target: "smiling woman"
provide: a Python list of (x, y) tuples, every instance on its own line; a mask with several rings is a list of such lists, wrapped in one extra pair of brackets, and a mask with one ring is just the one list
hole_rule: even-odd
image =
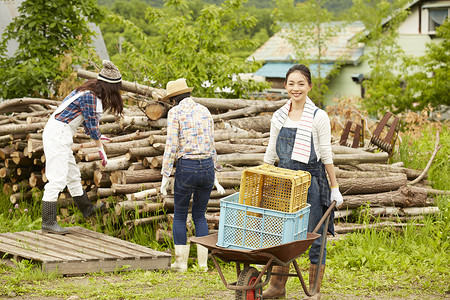
[[(312, 232), (330, 205), (332, 201), (336, 201), (336, 208), (342, 204), (343, 198), (340, 192), (333, 165), (331, 146), (331, 130), (330, 121), (326, 112), (316, 107), (308, 95), (312, 88), (311, 74), (309, 69), (303, 65), (294, 65), (287, 72), (284, 86), (290, 98), (284, 106), (275, 112), (272, 118), (269, 142), (264, 159), (265, 163), (274, 164), (278, 156), (279, 160), (278, 167), (294, 170), (301, 170), (311, 173), (311, 185), (308, 191), (307, 202), (311, 205), (308, 228), (308, 232)], [(318, 262), (321, 246), (321, 238), (313, 243), (309, 252), (310, 263), (310, 286), (318, 276), (318, 286), (320, 286), (324, 273), (326, 257), (326, 245), (322, 262)], [(264, 292), (263, 297), (272, 298), (285, 296), (285, 286), (288, 276), (273, 276), (268, 289)], [(319, 233), (329, 231), (334, 235), (334, 226), (331, 220), (328, 230), (321, 226)], [(279, 273), (288, 273), (289, 267), (276, 267), (273, 271)], [(333, 221), (334, 213), (331, 218)]]

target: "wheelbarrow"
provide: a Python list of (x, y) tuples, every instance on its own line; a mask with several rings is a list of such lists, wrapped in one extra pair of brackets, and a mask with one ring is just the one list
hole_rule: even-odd
[[(242, 250), (222, 248), (217, 246), (218, 233), (202, 237), (192, 237), (189, 241), (202, 245), (211, 251), (211, 257), (225, 287), (231, 290), (235, 290), (235, 299), (262, 299), (262, 288), (268, 284), (272, 275), (298, 277), (304, 291), (307, 296), (313, 296), (319, 288), (318, 283), (320, 268), (317, 268), (314, 285), (308, 289), (302, 276), (298, 265), (296, 259), (305, 252), (312, 244), (317, 239), (322, 236), (316, 233), (325, 221), (325, 232), (328, 227), (331, 212), (334, 208), (336, 203), (334, 200), (312, 233), (307, 233), (307, 238), (305, 239), (270, 247), (252, 250)], [(217, 261), (217, 258), (227, 263), (234, 261), (236, 265), (237, 281), (232, 283), (227, 282)], [(296, 274), (286, 273), (276, 273), (272, 272), (273, 266), (290, 266), (291, 262), (294, 266)], [(320, 263), (323, 258), (327, 235), (323, 233), (319, 259)], [(262, 267), (261, 272), (250, 264), (261, 265)], [(265, 281), (261, 280), (265, 274)], [(241, 264), (243, 264), (243, 268), (241, 271)]]

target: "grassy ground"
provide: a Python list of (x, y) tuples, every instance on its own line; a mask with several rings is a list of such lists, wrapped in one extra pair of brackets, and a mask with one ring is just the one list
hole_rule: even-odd
[[(390, 229), (382, 231), (367, 230), (363, 232), (348, 234), (341, 239), (329, 243), (325, 277), (322, 287), (323, 299), (450, 299), (450, 213), (449, 196), (436, 197), (436, 204), (440, 209), (440, 213), (415, 222), (420, 222), (422, 226), (410, 226), (400, 233)], [(27, 261), (16, 262), (15, 268), (0, 264), (0, 298), (31, 299), (201, 299), (209, 298), (226, 299), (233, 298), (234, 293), (226, 289), (211, 261), (209, 271), (205, 273), (195, 271), (195, 262), (190, 260), (191, 270), (183, 275), (168, 271), (139, 271), (127, 272), (121, 269), (109, 274), (99, 273), (76, 277), (62, 277), (56, 274), (44, 274)], [(34, 204), (11, 206), (6, 194), (0, 198), (0, 232), (5, 232), (40, 229), (40, 203), (37, 198)], [(403, 161), (407, 167), (423, 169), (434, 149), (436, 131), (432, 128), (424, 128), (419, 138), (403, 137), (402, 144), (395, 159)], [(430, 170), (428, 179), (436, 189), (449, 190), (450, 133), (448, 127), (440, 128), (442, 146)], [(152, 228), (141, 230), (129, 235), (129, 240), (159, 250), (170, 250), (170, 244), (160, 245), (152, 240)], [(287, 299), (302, 299), (304, 294), (298, 279), (290, 279), (287, 284)], [(234, 264), (223, 264), (222, 267), (228, 282), (236, 281)], [(306, 253), (297, 259), (303, 274), (307, 278), (308, 260)], [(366, 215), (360, 222), (368, 222), (371, 216)], [(90, 224), (82, 223), (77, 225), (92, 229)], [(191, 256), (195, 258), (195, 253), (191, 251)]]

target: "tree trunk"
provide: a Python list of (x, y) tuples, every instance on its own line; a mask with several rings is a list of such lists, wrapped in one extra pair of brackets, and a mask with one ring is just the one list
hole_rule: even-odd
[(426, 192), (415, 191), (407, 186), (403, 186), (396, 191), (384, 192), (383, 193), (365, 194), (344, 196), (344, 202), (340, 209), (345, 208), (357, 208), (365, 205), (369, 203), (370, 207), (379, 206), (413, 207), (420, 207), (427, 206), (427, 196)]
[(352, 154), (337, 154), (333, 155), (333, 161), (334, 165), (349, 165), (367, 163), (387, 163), (388, 158), (389, 154), (384, 152), (382, 153), (374, 153)]
[(378, 193), (392, 191), (396, 190), (405, 185), (406, 185), (407, 179), (405, 174), (399, 174), (394, 176), (379, 178), (339, 178), (338, 181), (339, 185), (339, 189), (343, 195), (350, 195), (363, 194)]
[(162, 178), (161, 172), (160, 170), (150, 169), (143, 169), (145, 170), (127, 171), (118, 171), (121, 173), (119, 181), (119, 183), (123, 184), (138, 183), (149, 182), (153, 182), (160, 181)]
[(155, 188), (161, 185), (161, 183), (159, 182), (142, 182), (144, 183), (126, 184), (121, 184), (113, 183), (111, 187), (115, 195), (116, 194), (128, 194), (138, 192), (144, 190)]
[(255, 166), (263, 164), (264, 154), (265, 153), (253, 153), (249, 154), (237, 153), (230, 153), (232, 154), (228, 154), (218, 155), (217, 158), (219, 164), (228, 164), (238, 166)]
[(233, 144), (222, 142), (216, 142), (215, 145), (216, 150), (217, 154), (247, 153), (265, 153), (267, 147), (265, 146), (252, 145), (238, 144)]
[[(262, 133), (268, 133), (270, 130), (271, 116), (269, 115), (261, 115), (263, 116), (249, 117), (242, 118), (230, 120), (226, 122), (227, 123), (232, 126), (246, 130), (251, 130)], [(219, 124), (217, 124), (218, 128), (227, 128), (224, 126), (226, 126), (224, 121), (223, 123)]]

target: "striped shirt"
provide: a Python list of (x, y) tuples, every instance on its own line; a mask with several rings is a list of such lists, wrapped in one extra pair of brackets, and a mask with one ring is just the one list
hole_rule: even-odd
[(167, 137), (163, 159), (162, 169), (161, 173), (166, 176), (170, 176), (172, 171), (175, 160), (180, 158), (193, 159), (203, 159), (212, 157), (214, 161), (214, 165), (217, 169), (217, 156), (214, 141), (214, 123), (211, 114), (207, 108), (202, 105), (195, 102), (190, 98), (184, 98), (178, 105), (174, 107), (168, 112), (167, 123)]
[[(62, 112), (55, 116), (55, 119), (68, 124), (82, 113), (84, 120), (82, 124), (86, 132), (92, 139), (96, 140), (100, 139), (101, 134), (99, 130), (99, 120), (102, 114), (96, 113), (97, 99), (94, 93), (90, 91), (86, 91), (82, 96), (76, 99), (70, 104)], [(67, 100), (77, 93), (74, 89), (63, 101), (63, 102)]]

